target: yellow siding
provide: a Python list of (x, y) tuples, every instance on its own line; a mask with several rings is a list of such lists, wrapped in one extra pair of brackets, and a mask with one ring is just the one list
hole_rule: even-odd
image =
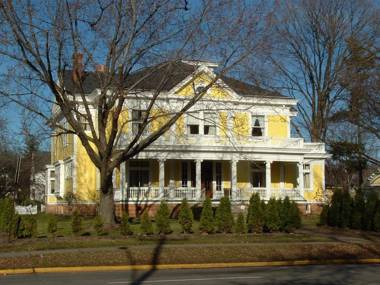
[(297, 182), (298, 170), (296, 163), (284, 163), (284, 182), (285, 189), (292, 189), (296, 187), (297, 186)]
[(78, 199), (84, 201), (93, 202), (97, 200), (99, 194), (97, 193), (96, 180), (97, 173), (96, 168), (90, 159), (85, 149), (79, 139), (77, 139), (76, 172), (76, 185), (77, 183), (76, 194)]
[(126, 133), (128, 130), (128, 126), (129, 118), (128, 111), (127, 109), (123, 109), (120, 114), (119, 118), (118, 119), (119, 131), (123, 132), (121, 133)]
[(235, 135), (240, 136), (249, 136), (250, 132), (249, 119), (248, 113), (238, 112), (236, 112), (233, 119), (233, 131)]
[(47, 197), (47, 204), (54, 204), (58, 202), (58, 200), (56, 196), (50, 195)]
[(64, 193), (72, 192), (73, 190), (73, 182), (72, 177), (68, 177), (70, 178), (66, 178), (64, 184), (65, 191)]
[(176, 136), (179, 137), (183, 137), (185, 134), (185, 122), (183, 114), (181, 117), (179, 117), (175, 124), (176, 126)]
[(324, 180), (323, 165), (321, 164), (312, 164), (311, 167), (312, 181), (312, 185), (313, 187), (312, 191), (307, 191), (304, 193), (307, 201), (321, 201), (323, 197), (323, 178)]
[(226, 112), (221, 112), (219, 113), (220, 129), (220, 136), (222, 137), (226, 137), (228, 133), (228, 113)]
[(114, 173), (115, 175), (115, 187), (119, 189), (120, 187), (120, 166), (116, 168)]
[(223, 188), (231, 188), (231, 170), (230, 165), (228, 161), (222, 161), (222, 174)]
[(278, 138), (287, 138), (289, 133), (289, 118), (288, 116), (274, 115), (269, 115), (268, 118), (268, 135), (269, 137)]
[(237, 165), (237, 187), (240, 189), (250, 188), (250, 179), (249, 175), (250, 171), (250, 165), (249, 161), (239, 161)]
[(52, 149), (51, 162), (52, 164), (57, 161), (59, 160), (63, 160), (65, 159), (73, 156), (73, 149), (74, 151), (73, 144), (73, 135), (71, 134), (66, 134), (67, 138), (67, 144), (63, 146), (63, 134), (59, 136), (54, 136), (52, 139)]
[[(212, 80), (209, 76), (203, 73), (204, 74), (200, 74), (184, 86), (177, 91), (176, 94), (180, 96), (190, 97), (194, 96), (194, 86), (204, 85), (207, 86)], [(209, 88), (208, 93), (205, 97), (209, 97), (219, 99), (223, 99), (228, 98), (230, 97), (228, 92), (222, 87), (217, 85), (218, 84), (215, 84)]]
[(271, 165), (271, 188), (274, 189), (279, 189), (280, 187), (280, 163), (278, 162), (273, 162)]

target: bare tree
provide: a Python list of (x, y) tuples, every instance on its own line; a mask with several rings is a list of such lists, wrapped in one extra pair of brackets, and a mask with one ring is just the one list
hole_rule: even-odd
[(270, 55), (266, 58), (266, 62), (272, 66), (274, 74), (271, 81), (272, 87), (282, 90), (291, 96), (300, 99), (298, 108), (300, 116), (298, 124), (309, 136), (312, 141), (325, 141), (329, 125), (329, 119), (335, 109), (343, 102), (346, 95), (340, 81), (344, 67), (345, 60), (349, 53), (349, 49), (346, 40), (353, 36), (361, 38), (373, 37), (374, 33), (373, 28), (379, 14), (377, 6), (372, 1), (360, 0), (333, 0), (329, 1), (315, 0), (301, 0), (299, 1), (286, 1), (280, 4), (273, 18), (277, 26), (277, 31), (274, 37), (274, 41)]
[[(188, 111), (222, 75), (229, 71), (257, 49), (261, 48), (267, 34), (266, 11), (265, 4), (228, 1), (201, 1), (195, 5), (185, 1), (151, 0), (142, 1), (126, 0), (66, 1), (42, 4), (31, 1), (0, 1), (0, 20), (2, 24), (0, 32), (0, 55), (7, 59), (10, 67), (8, 74), (2, 74), (10, 83), (7, 89), (0, 90), (1, 94), (45, 118), (57, 130), (56, 134), (71, 133), (77, 135), (100, 174), (100, 213), (106, 225), (113, 223), (114, 211), (112, 172), (120, 163), (133, 157), (155, 141), (171, 127), (181, 115)], [(158, 96), (171, 79), (176, 65), (180, 60), (188, 58), (196, 59), (209, 58), (220, 63), (219, 74), (204, 90), (196, 92), (181, 109), (165, 114), (166, 120), (157, 130), (147, 135), (143, 132), (158, 118), (153, 111)], [(130, 138), (126, 148), (116, 148), (123, 134), (124, 122), (121, 115), (128, 96), (135, 95), (141, 82), (155, 78), (155, 88), (149, 97), (150, 103), (143, 117), (138, 132)], [(93, 69), (99, 62), (98, 73), (92, 73), (99, 84), (96, 94), (87, 94), (87, 83), (88, 69)], [(74, 84), (69, 87), (65, 74), (71, 67)], [(40, 103), (31, 107), (23, 98), (32, 98)], [(156, 78), (155, 73), (159, 70), (167, 76)], [(141, 73), (136, 70), (159, 63)], [(63, 125), (58, 115), (63, 116), (69, 125)], [(49, 108), (53, 104), (53, 117), (49, 113)], [(89, 130), (85, 131), (83, 121)]]

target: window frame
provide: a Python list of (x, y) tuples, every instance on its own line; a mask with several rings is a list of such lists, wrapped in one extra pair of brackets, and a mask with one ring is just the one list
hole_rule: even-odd
[[(312, 188), (311, 165), (310, 163), (304, 163), (303, 166), (303, 187), (305, 191), (312, 191)], [(309, 187), (306, 187), (306, 176), (304, 175), (308, 175), (308, 177)]]
[[(186, 115), (186, 134), (192, 136), (197, 136), (201, 135), (201, 123), (200, 112), (194, 112), (193, 115), (187, 114)], [(198, 128), (198, 132), (196, 133), (191, 133), (190, 131), (192, 126), (197, 126)], [(197, 120), (198, 122), (198, 124), (190, 123), (191, 120)]]
[[(255, 114), (251, 114), (251, 137), (256, 138), (262, 138), (266, 136), (266, 117), (265, 115)], [(256, 119), (259, 119), (257, 118), (262, 118), (262, 126), (256, 127), (258, 126), (255, 126)], [(260, 129), (261, 133), (261, 136), (255, 135), (253, 135), (254, 129)], [(259, 122), (260, 124), (260, 119)]]
[[(203, 135), (208, 136), (217, 136), (217, 125), (218, 115), (216, 112), (210, 111), (206, 111), (204, 112), (203, 113)], [(205, 133), (206, 127), (213, 128), (214, 128), (214, 134), (207, 134)], [(208, 117), (206, 120), (206, 114), (210, 114), (211, 115), (209, 119)], [(210, 121), (207, 121), (208, 120)], [(213, 120), (215, 121), (212, 121)]]
[[(143, 123), (144, 119), (144, 115), (147, 116), (148, 116), (147, 110), (140, 108), (133, 108), (131, 114), (131, 129), (132, 135), (137, 135)], [(138, 120), (134, 118), (134, 114), (135, 112), (139, 112)], [(147, 126), (142, 133), (142, 135), (143, 135), (147, 134), (148, 130)], [(135, 127), (137, 124), (137, 129), (135, 132)]]

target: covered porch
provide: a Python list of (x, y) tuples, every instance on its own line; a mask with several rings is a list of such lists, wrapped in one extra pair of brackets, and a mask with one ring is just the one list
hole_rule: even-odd
[[(118, 172), (114, 176), (115, 200), (120, 202), (157, 201), (164, 199), (170, 202), (179, 202), (184, 198), (192, 202), (197, 202), (209, 197), (215, 202), (219, 201), (222, 197), (227, 196), (233, 201), (238, 202), (248, 201), (253, 193), (259, 193), (262, 200), (268, 200), (272, 197), (281, 198), (288, 196), (291, 200), (304, 201), (304, 188), (310, 187), (308, 170), (302, 162), (287, 161), (237, 160), (165, 159), (135, 159), (122, 164)], [(306, 185), (303, 184), (306, 175)]]

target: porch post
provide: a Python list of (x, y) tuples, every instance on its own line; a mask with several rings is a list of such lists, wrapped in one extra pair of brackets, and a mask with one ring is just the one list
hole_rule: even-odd
[(201, 166), (202, 160), (198, 160), (200, 159), (196, 160), (195, 159), (196, 167), (196, 183), (197, 199), (201, 199), (202, 192), (201, 189)]
[(303, 166), (303, 162), (298, 162), (298, 187), (299, 193), (303, 198), (304, 196), (304, 183)]
[(121, 192), (120, 199), (123, 200), (124, 198), (124, 193), (126, 178), (125, 180), (126, 174), (125, 172), (126, 170), (125, 166), (126, 162), (122, 162), (120, 165), (120, 186), (119, 184), (120, 190), (120, 194)]
[(266, 199), (269, 200), (271, 196), (271, 161), (267, 161), (265, 162), (266, 166), (266, 195)]
[(165, 175), (165, 161), (166, 160), (162, 159), (157, 160), (159, 161), (159, 197), (162, 198), (164, 197), (164, 193)]
[(237, 160), (234, 159), (230, 161), (231, 167), (231, 200), (236, 200), (237, 198)]

